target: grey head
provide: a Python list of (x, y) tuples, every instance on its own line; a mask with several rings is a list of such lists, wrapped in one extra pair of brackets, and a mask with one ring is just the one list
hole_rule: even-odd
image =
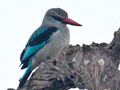
[(80, 24), (68, 18), (68, 16), (67, 12), (60, 8), (51, 8), (53, 9), (49, 9), (46, 13), (44, 18), (43, 21), (42, 25), (52, 26), (50, 25), (55, 26), (66, 26), (66, 24), (76, 25), (77, 26), (82, 26)]
[(62, 9), (58, 8), (55, 8), (48, 10), (46, 14), (47, 15), (52, 17), (56, 20), (61, 21), (65, 19), (67, 16), (68, 18), (68, 16), (67, 12)]

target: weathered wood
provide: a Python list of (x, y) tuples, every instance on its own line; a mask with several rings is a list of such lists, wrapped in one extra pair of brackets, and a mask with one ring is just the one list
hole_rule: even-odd
[(55, 60), (54, 59), (48, 60), (40, 64), (39, 68), (33, 73), (31, 77), (22, 89), (17, 89), (20, 90), (68, 90), (69, 88), (73, 88), (77, 87), (81, 89), (83, 89), (85, 88), (89, 90), (105, 90), (103, 89), (112, 90), (120, 90), (120, 73), (118, 69), (119, 64), (120, 60), (120, 29), (114, 33), (114, 37), (111, 43), (109, 44), (105, 43), (97, 44), (93, 42), (91, 45), (85, 45), (85, 43), (82, 47), (78, 45), (74, 46), (69, 45), (71, 46), (66, 47), (59, 57)]

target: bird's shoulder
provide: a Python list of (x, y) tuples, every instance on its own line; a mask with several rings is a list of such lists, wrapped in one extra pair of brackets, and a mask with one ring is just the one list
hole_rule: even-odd
[(49, 28), (45, 26), (43, 27), (41, 26), (33, 32), (28, 41), (26, 45), (26, 47), (38, 36), (44, 32)]
[[(53, 27), (42, 26), (40, 27), (36, 30), (35, 30), (31, 36), (30, 37), (26, 45), (27, 46), (35, 44), (33, 43), (35, 42), (43, 43), (41, 42), (46, 41), (47, 41), (52, 34), (58, 30), (57, 28), (52, 26)], [(36, 43), (36, 44), (37, 44), (38, 43)]]
[[(52, 34), (57, 31), (57, 28), (55, 27), (49, 27), (43, 26), (45, 27), (40, 27), (36, 30), (35, 30), (29, 39), (27, 43), (25, 48), (24, 49), (21, 54), (21, 57), (20, 57), (22, 61), (23, 56), (27, 54), (24, 54), (29, 51), (33, 53), (34, 50), (34, 54), (41, 48), (45, 46), (49, 41)], [(29, 54), (27, 57), (30, 56)]]

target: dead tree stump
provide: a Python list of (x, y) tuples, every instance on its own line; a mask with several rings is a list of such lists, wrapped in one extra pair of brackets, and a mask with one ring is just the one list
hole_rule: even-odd
[(85, 88), (89, 90), (105, 90), (103, 89), (110, 90), (120, 90), (120, 73), (118, 69), (119, 64), (120, 60), (120, 29), (114, 33), (114, 37), (111, 43), (110, 44), (104, 43), (98, 44), (93, 42), (91, 45), (85, 45), (85, 43), (82, 47), (78, 45), (74, 46), (71, 45), (65, 48), (64, 50), (59, 56), (56, 60), (47, 60), (39, 65), (39, 68), (33, 73), (31, 77), (27, 82), (22, 89), (17, 89), (20, 90), (68, 90), (69, 88), (73, 88), (77, 87), (81, 89), (83, 89)]

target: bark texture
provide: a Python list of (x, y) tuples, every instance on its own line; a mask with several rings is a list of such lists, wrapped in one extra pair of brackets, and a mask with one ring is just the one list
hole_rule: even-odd
[[(16, 89), (19, 90), (68, 90), (68, 89), (77, 87), (81, 89), (83, 89), (85, 88), (89, 90), (105, 90), (103, 89), (110, 90), (120, 90), (120, 73), (118, 69), (119, 64), (120, 60), (120, 29), (114, 33), (114, 37), (110, 44), (104, 43), (98, 44), (93, 42), (91, 45), (85, 45), (85, 43), (82, 47), (78, 45), (74, 46), (71, 45), (65, 48), (58, 58), (54, 60), (46, 60), (44, 63), (43, 61), (32, 75), (30, 79), (27, 82), (22, 89)], [(14, 90), (12, 89), (7, 89), (10, 90)]]

